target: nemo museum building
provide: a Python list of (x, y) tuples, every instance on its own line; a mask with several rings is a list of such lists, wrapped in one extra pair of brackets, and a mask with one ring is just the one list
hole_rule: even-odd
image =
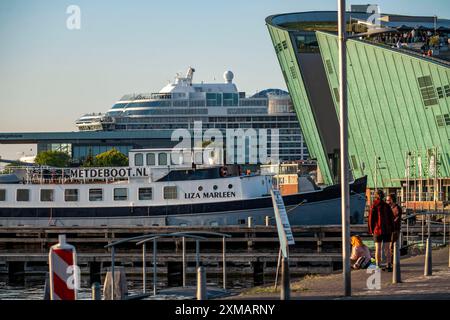
[[(404, 204), (416, 208), (433, 204), (444, 208), (450, 201), (450, 52), (449, 44), (450, 20), (433, 17), (390, 14), (376, 14), (358, 5), (346, 13), (348, 38), (347, 45), (347, 68), (349, 135), (349, 159), (352, 178), (368, 175), (368, 188), (372, 190), (381, 188), (388, 192), (397, 192)], [(337, 11), (316, 11), (273, 15), (266, 18), (266, 23), (280, 67), (290, 94), (312, 159), (316, 158), (323, 183), (330, 184), (339, 182), (339, 101)]]

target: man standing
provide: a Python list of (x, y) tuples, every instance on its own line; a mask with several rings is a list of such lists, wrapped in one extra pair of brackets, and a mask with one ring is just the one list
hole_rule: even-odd
[(386, 197), (386, 203), (390, 206), (393, 213), (394, 219), (394, 224), (390, 248), (391, 256), (391, 264), (393, 260), (393, 258), (394, 242), (398, 241), (401, 230), (402, 209), (401, 208), (396, 202), (397, 202), (396, 196), (395, 194), (391, 194)]
[(382, 190), (377, 190), (375, 194), (375, 199), (369, 212), (368, 223), (369, 233), (373, 235), (375, 246), (376, 266), (381, 269), (381, 254), (382, 248), (385, 253), (387, 265), (387, 271), (392, 271), (391, 257), (390, 244), (394, 227), (394, 216), (390, 206), (384, 201), (384, 194)]

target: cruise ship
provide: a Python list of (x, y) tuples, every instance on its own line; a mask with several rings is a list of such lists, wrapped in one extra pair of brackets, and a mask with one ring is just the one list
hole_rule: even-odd
[[(81, 116), (76, 122), (79, 131), (127, 131), (146, 130), (153, 131), (182, 129), (193, 130), (195, 122), (201, 122), (203, 131), (213, 128), (223, 132), (227, 129), (268, 129), (278, 129), (279, 137), (279, 149), (278, 160), (284, 161), (308, 160), (308, 152), (289, 94), (281, 89), (267, 89), (247, 97), (245, 92), (240, 91), (233, 81), (234, 75), (230, 70), (223, 73), (224, 83), (193, 83), (195, 68), (189, 67), (185, 75), (177, 74), (174, 81), (168, 84), (157, 93), (126, 94), (105, 113), (92, 113)], [(73, 158), (82, 159), (90, 153), (87, 148), (73, 148)], [(118, 146), (119, 150), (126, 154), (130, 151), (131, 147)]]

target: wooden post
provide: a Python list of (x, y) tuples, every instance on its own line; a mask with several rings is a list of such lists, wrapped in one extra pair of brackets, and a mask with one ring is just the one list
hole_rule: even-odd
[(153, 295), (156, 296), (157, 292), (157, 241), (155, 238), (153, 241)]
[(400, 255), (398, 242), (399, 238), (398, 240), (394, 242), (393, 255), (394, 253), (393, 260), (393, 273), (392, 282), (393, 284), (402, 283), (401, 278), (400, 259)]
[(182, 275), (183, 287), (187, 286), (186, 285), (186, 240), (184, 236), (182, 238)]
[(111, 282), (111, 300), (114, 300), (115, 294), (115, 256), (115, 248), (113, 245), (111, 248), (111, 271), (112, 275)]
[(280, 299), (283, 300), (290, 300), (290, 282), (289, 265), (288, 258), (284, 257), (282, 259), (281, 276), (282, 280), (282, 284), (280, 292)]
[(424, 275), (427, 276), (431, 276), (432, 274), (432, 247), (431, 240), (432, 239), (428, 238), (426, 244), (425, 266), (424, 271)]
[(226, 290), (226, 279), (227, 281), (226, 272), (226, 239), (224, 236), (222, 239), (222, 243), (223, 247), (222, 250), (223, 250), (222, 254), (223, 272), (223, 289)]
[(142, 269), (142, 274), (143, 290), (144, 295), (146, 292), (146, 243), (144, 242), (142, 246)]

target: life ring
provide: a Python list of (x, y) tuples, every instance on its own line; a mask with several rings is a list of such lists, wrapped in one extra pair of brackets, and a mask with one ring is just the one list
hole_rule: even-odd
[(222, 177), (226, 177), (228, 173), (227, 171), (227, 167), (221, 167), (220, 170), (220, 176)]

